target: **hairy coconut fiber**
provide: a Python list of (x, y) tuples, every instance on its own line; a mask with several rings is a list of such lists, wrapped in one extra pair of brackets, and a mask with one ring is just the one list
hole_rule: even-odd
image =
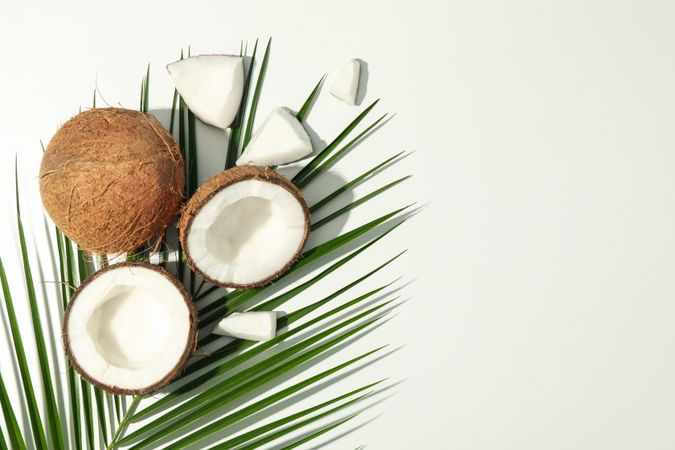
[[(179, 237), (186, 261), (192, 270), (211, 283), (218, 285), (240, 289), (254, 287), (268, 284), (289, 270), (292, 265), (299, 259), (309, 234), (311, 221), (308, 207), (301, 190), (287, 179), (270, 168), (251, 166), (246, 165), (231, 168), (213, 176), (200, 186), (182, 210), (179, 225)], [(293, 257), (279, 270), (257, 283), (245, 284), (224, 283), (213, 279), (204, 274), (195, 263), (191, 257), (187, 240), (192, 221), (201, 208), (215, 195), (222, 190), (236, 183), (251, 179), (259, 180), (277, 185), (285, 189), (297, 199), (303, 209), (305, 220), (304, 236), (300, 245)]]
[(98, 253), (116, 253), (129, 252), (160, 236), (172, 221), (182, 200), (184, 181), (184, 162), (178, 146), (173, 138), (153, 116), (138, 111), (116, 108), (87, 110), (68, 120), (56, 133), (47, 147), (40, 169), (40, 192), (45, 209), (58, 227), (70, 238), (85, 250)]

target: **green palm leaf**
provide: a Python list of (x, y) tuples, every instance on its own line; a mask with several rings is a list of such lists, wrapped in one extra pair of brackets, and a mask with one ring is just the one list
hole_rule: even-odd
[(18, 183), (18, 166), (15, 160), (15, 188), (17, 221), (17, 225), (27, 293), (30, 308), (37, 351), (46, 406), (46, 410), (49, 427), (48, 427), (52, 445), (58, 449), (64, 448), (64, 442), (61, 427), (58, 407), (56, 402), (48, 358), (47, 355), (47, 349), (44, 337), (32, 273), (28, 256), (27, 246), (21, 217), (19, 192)]
[[(22, 450), (26, 449), (26, 445), (11, 404), (1, 373), (0, 374), (0, 404), (3, 414), (11, 445), (13, 449)], [(4, 441), (4, 435), (3, 437), (3, 443)]]
[(320, 92), (321, 87), (327, 75), (324, 74), (301, 107), (296, 116), (297, 119), (302, 122), (306, 117), (313, 105)]
[(15, 353), (17, 360), (22, 381), (24, 396), (27, 404), (33, 438), (36, 445), (41, 445), (46, 448), (47, 444), (39, 409), (37, 403), (32, 381), (26, 358), (20, 329), (17, 320), (5, 270), (1, 258), (0, 261), (0, 281), (2, 285), (3, 294), (11, 331)]
[(308, 436), (298, 440), (286, 446), (282, 447), (282, 450), (290, 450), (298, 447), (303, 444), (315, 439), (323, 435), (349, 421), (356, 417), (356, 415), (352, 415), (342, 420), (336, 422), (330, 425), (325, 427), (314, 433)]

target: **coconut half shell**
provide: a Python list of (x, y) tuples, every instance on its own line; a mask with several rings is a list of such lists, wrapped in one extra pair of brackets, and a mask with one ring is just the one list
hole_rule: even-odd
[(76, 291), (65, 312), (63, 327), (63, 341), (65, 352), (73, 367), (81, 376), (92, 384), (110, 393), (130, 395), (139, 395), (157, 391), (171, 382), (184, 368), (196, 348), (198, 331), (197, 312), (186, 290), (170, 273), (160, 267), (148, 263), (136, 262), (123, 262), (100, 270), (84, 281)]
[(162, 235), (175, 216), (183, 197), (184, 175), (184, 162), (178, 146), (173, 138), (153, 116), (141, 112), (117, 108), (104, 108), (85, 111), (68, 120), (55, 134), (44, 153), (40, 171), (40, 191), (44, 207), (56, 225), (70, 238), (87, 251), (113, 254), (129, 252)]
[(222, 286), (237, 288), (248, 288), (267, 284), (285, 273), (299, 258), (306, 242), (310, 228), (310, 216), (308, 207), (301, 191), (287, 179), (268, 168), (241, 166), (229, 169), (212, 177), (199, 188), (183, 209), (179, 223), (180, 239), (186, 261), (193, 270), (209, 282)]

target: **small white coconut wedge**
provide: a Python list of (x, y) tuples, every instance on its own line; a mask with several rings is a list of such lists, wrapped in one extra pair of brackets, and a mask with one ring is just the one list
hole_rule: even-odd
[(171, 76), (177, 90), (190, 109), (199, 119), (208, 124), (223, 129), (229, 127), (235, 118), (242, 99), (244, 83), (244, 75), (243, 58), (238, 56), (224, 55), (201, 55), (183, 59), (167, 65), (167, 69)]
[(270, 340), (276, 336), (276, 330), (277, 316), (275, 312), (271, 311), (253, 311), (255, 312), (233, 313), (219, 322), (213, 330), (214, 334), (247, 340), (262, 341)]
[(360, 62), (356, 59), (352, 59), (343, 67), (335, 79), (329, 92), (335, 97), (348, 104), (355, 105), (357, 97), (359, 85), (361, 67)]
[(291, 113), (287, 109), (279, 107), (274, 109), (255, 133), (236, 164), (241, 165), (269, 166), (285, 164), (298, 160), (312, 153), (312, 146), (310, 138), (300, 121)]

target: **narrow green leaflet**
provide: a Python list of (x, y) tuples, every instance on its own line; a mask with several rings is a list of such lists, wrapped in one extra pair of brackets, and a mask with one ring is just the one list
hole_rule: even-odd
[[(378, 381), (339, 396), (320, 404), (290, 415), (240, 435), (209, 448), (209, 450), (229, 450), (254, 439), (273, 430), (288, 424), (296, 420), (351, 397), (368, 389), (382, 382)], [(268, 435), (261, 439), (249, 444), (253, 448), (274, 440), (294, 430), (298, 429), (356, 403), (370, 394), (365, 394), (315, 416), (309, 419), (295, 424), (282, 430), (278, 433)]]
[(62, 433), (58, 408), (55, 397), (47, 351), (47, 347), (45, 342), (32, 273), (28, 256), (28, 251), (21, 218), (18, 179), (18, 166), (15, 160), (15, 183), (17, 226), (20, 244), (26, 288), (30, 308), (39, 363), (45, 399), (49, 433), (53, 447), (59, 449), (64, 448), (65, 443)]
[[(248, 101), (253, 73), (255, 65), (258, 45), (258, 40), (256, 39), (249, 67), (245, 76), (244, 87), (241, 102), (234, 122), (231, 127), (228, 143), (228, 150), (226, 156), (226, 169), (233, 167), (235, 164), (243, 147), (243, 136), (244, 118)], [(246, 56), (246, 52), (240, 52), (241, 56)]]
[(291, 444), (285, 446), (280, 450), (290, 450), (298, 447), (327, 433), (349, 421), (356, 417), (356, 415), (352, 415), (342, 420), (336, 422), (331, 425), (327, 426), (312, 434), (296, 441)]
[(369, 106), (352, 121), (329, 145), (320, 152), (293, 177), (292, 181), (297, 184), (307, 175), (320, 165), (351, 132), (363, 120), (379, 101), (379, 98)]
[[(320, 174), (326, 171), (332, 166), (349, 151), (368, 136), (387, 116), (386, 114), (380, 117), (355, 137), (333, 154), (326, 160), (313, 170), (305, 175), (297, 181), (293, 180), (298, 187), (303, 188)], [(313, 159), (310, 164), (315, 161)], [(317, 157), (321, 155), (320, 153)]]
[(103, 392), (100, 388), (94, 388), (94, 394), (97, 412), (98, 421), (99, 429), (105, 442), (108, 438), (107, 423), (107, 419), (105, 409), (105, 400)]
[(405, 176), (386, 185), (354, 201), (342, 208), (341, 208), (322, 219), (312, 223), (311, 230), (313, 231), (325, 225), (336, 218), (346, 213), (364, 203), (372, 199), (409, 178), (411, 176)]
[(106, 447), (106, 450), (110, 450), (118, 446), (118, 441), (121, 437), (129, 422), (130, 417), (135, 413), (135, 411), (139, 404), (142, 397), (140, 396), (134, 396), (132, 401), (121, 420), (118, 424), (114, 433), (110, 441)]
[[(73, 248), (70, 239), (63, 235), (59, 229), (55, 227), (57, 236), (57, 243), (60, 245), (59, 250), (59, 258), (61, 269), (60, 274), (61, 278), (62, 296), (62, 305), (64, 312), (71, 297), (71, 288), (75, 282), (74, 275), (74, 261)], [(77, 381), (77, 376), (71, 364), (66, 357), (67, 377), (68, 389), (70, 404), (71, 423), (73, 428), (74, 443), (73, 444), (76, 450), (82, 449), (82, 439), (80, 397), (79, 389)]]
[(25, 450), (26, 448), (25, 442), (12, 407), (1, 373), (0, 374), (0, 404), (3, 414), (11, 445), (13, 449), (21, 450)]
[(309, 209), (311, 213), (315, 213), (332, 200), (336, 198), (341, 194), (358, 185), (364, 181), (391, 162), (395, 160), (405, 152), (403, 151), (389, 158), (370, 169), (351, 181), (345, 184), (329, 194), (325, 197), (311, 206)]
[(95, 436), (91, 392), (91, 387), (88, 382), (83, 379), (80, 379), (80, 383), (83, 403), (84, 407), (84, 415), (86, 435), (89, 449), (95, 449)]
[(249, 112), (247, 116), (246, 128), (243, 137), (241, 148), (244, 149), (250, 140), (253, 130), (258, 104), (262, 90), (269, 60), (272, 39), (270, 38), (268, 41), (256, 82), (256, 86), (253, 95)]
[(32, 433), (34, 442), (42, 448), (47, 448), (47, 443), (42, 421), (37, 403), (32, 381), (26, 358), (20, 329), (18, 324), (8, 283), (2, 260), (0, 258), (0, 281), (2, 285), (3, 294), (13, 340), (15, 353), (17, 360), (21, 376), (24, 395), (26, 400)]
[[(86, 381), (84, 379), (80, 379), (80, 385), (82, 396), (83, 411), (87, 441), (90, 449), (93, 449), (95, 444), (94, 415), (91, 391), (92, 386)], [(77, 246), (77, 270), (80, 284), (86, 279), (89, 273), (84, 251)], [(99, 388), (93, 387), (94, 391)]]
[(302, 122), (308, 114), (320, 92), (321, 87), (327, 75), (324, 74), (312, 91), (296, 115), (297, 119)]

